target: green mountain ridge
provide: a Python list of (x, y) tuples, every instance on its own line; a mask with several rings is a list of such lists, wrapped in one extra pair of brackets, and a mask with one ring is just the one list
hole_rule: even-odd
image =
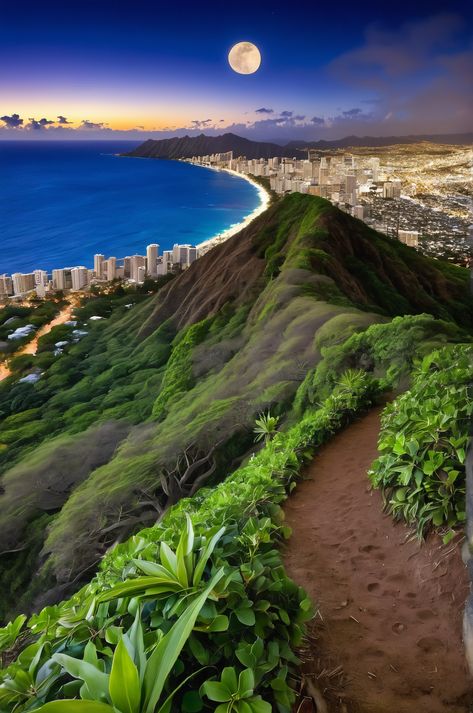
[[(473, 322), (473, 304), (468, 291), (469, 271), (421, 256), (416, 251), (375, 232), (319, 198), (294, 194), (275, 204), (239, 234), (209, 252), (155, 294), (127, 308), (126, 299), (117, 300), (107, 320), (87, 322), (89, 334), (59, 358), (51, 359), (38, 384), (19, 384), (13, 377), (0, 384), (0, 443), (1, 493), (0, 538), (5, 544), (0, 559), (0, 580), (3, 585), (2, 616), (23, 609), (30, 610), (58, 600), (88, 579), (109, 549), (141, 528), (155, 523), (180, 499), (221, 481), (255, 450), (252, 429), (256, 415), (269, 409), (283, 419), (291, 410), (297, 390), (300, 404), (309, 397), (300, 388), (317, 365), (325, 366), (327, 350), (375, 324), (386, 324), (396, 315), (429, 313), (414, 324), (419, 345), (459, 341)], [(344, 366), (355, 368), (366, 361), (366, 353), (352, 354)], [(326, 390), (330, 379), (315, 386), (315, 398)], [(93, 299), (83, 317), (94, 315)]]

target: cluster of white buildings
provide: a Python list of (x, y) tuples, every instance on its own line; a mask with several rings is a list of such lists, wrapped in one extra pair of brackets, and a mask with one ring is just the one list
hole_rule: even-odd
[[(238, 173), (267, 178), (273, 191), (279, 194), (298, 192), (326, 198), (343, 210), (383, 231), (383, 227), (370, 219), (370, 200), (375, 196), (387, 200), (401, 198), (401, 180), (393, 176), (393, 167), (381, 166), (379, 157), (338, 154), (331, 156), (319, 156), (317, 151), (308, 150), (307, 159), (276, 157), (265, 159), (247, 159), (243, 157), (234, 158), (232, 152), (183, 159), (195, 164), (232, 170)], [(81, 290), (93, 283), (107, 282), (118, 279), (138, 284), (143, 283), (147, 277), (154, 279), (179, 269), (185, 269), (199, 257), (199, 249), (193, 246), (175, 244), (172, 250), (166, 250), (159, 256), (159, 245), (154, 243), (147, 246), (145, 255), (133, 255), (122, 258), (108, 257), (102, 254), (94, 254), (94, 268), (90, 269), (84, 266), (66, 267), (53, 270), (51, 276), (45, 270), (38, 270), (25, 274), (0, 275), (0, 298), (22, 296), (34, 290), (42, 298), (48, 291), (61, 290)], [(409, 246), (418, 247), (420, 233), (416, 230), (405, 230), (397, 229), (397, 238)]]
[[(316, 151), (309, 150), (306, 159), (275, 157), (267, 159), (247, 159), (243, 157), (233, 158), (233, 152), (194, 157), (188, 161), (201, 165), (232, 170), (238, 173), (267, 178), (273, 191), (279, 194), (298, 192), (322, 197), (329, 200), (335, 205), (355, 217), (370, 223), (370, 207), (368, 197), (378, 196), (385, 199), (401, 198), (401, 180), (393, 176), (393, 170), (391, 166), (382, 167), (378, 157), (356, 156), (349, 154), (337, 154), (333, 156), (318, 156)], [(416, 247), (418, 243), (418, 231), (399, 231), (399, 240)]]
[(147, 246), (145, 255), (133, 255), (122, 258), (110, 257), (106, 258), (103, 254), (94, 254), (94, 268), (90, 269), (84, 266), (69, 267), (53, 269), (50, 276), (47, 271), (38, 269), (30, 273), (17, 273), (0, 275), (0, 298), (15, 297), (21, 297), (35, 291), (39, 297), (44, 297), (49, 292), (60, 290), (65, 291), (69, 290), (76, 291), (86, 289), (89, 285), (121, 279), (127, 282), (142, 284), (146, 278), (156, 279), (171, 272), (189, 267), (198, 257), (198, 248), (191, 245), (185, 245), (175, 244), (172, 250), (166, 250), (159, 256), (159, 245), (154, 243)]

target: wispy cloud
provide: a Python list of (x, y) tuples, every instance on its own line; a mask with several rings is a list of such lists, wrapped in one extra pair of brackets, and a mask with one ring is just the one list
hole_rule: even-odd
[(270, 114), (274, 113), (274, 110), (271, 108), (262, 107), (255, 110), (255, 113), (262, 114)]
[(192, 120), (191, 123), (191, 128), (198, 129), (204, 129), (210, 126), (211, 125), (213, 120), (210, 118), (206, 118), (208, 119), (200, 120)]
[(103, 130), (107, 128), (107, 124), (103, 122), (93, 122), (89, 120), (83, 120), (79, 126), (79, 130), (83, 129), (84, 130)]

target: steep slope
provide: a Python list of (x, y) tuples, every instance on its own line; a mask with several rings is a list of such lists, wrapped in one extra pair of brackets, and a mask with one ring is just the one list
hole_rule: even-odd
[[(281, 415), (288, 409), (301, 382), (323, 356), (324, 347), (391, 315), (427, 311), (445, 323), (429, 322), (429, 337), (443, 340), (459, 334), (456, 324), (471, 325), (472, 311), (467, 271), (422, 257), (413, 250), (384, 237), (337, 210), (323, 199), (293, 194), (271, 208), (239, 234), (210, 251), (156, 294), (131, 308), (122, 299), (107, 320), (87, 324), (88, 335), (78, 344), (71, 344), (65, 355), (52, 361), (37, 384), (19, 384), (11, 378), (0, 386), (0, 463), (2, 478), (0, 537), (9, 536), (9, 552), (0, 556), (0, 581), (15, 572), (2, 611), (12, 607), (20, 590), (28, 607), (35, 593), (57, 585), (45, 598), (53, 601), (98, 563), (108, 548), (145, 524), (153, 523), (178, 498), (223, 479), (253, 446), (252, 429), (256, 415), (267, 408)], [(98, 462), (91, 458), (65, 488), (59, 486), (63, 450), (51, 439), (66, 436), (71, 453), (75, 442), (79, 453), (86, 428), (99, 444), (102, 424), (111, 423), (111, 452)], [(16, 477), (34, 485), (35, 495), (24, 508), (15, 497)], [(187, 461), (192, 464), (192, 476), (181, 490), (175, 486)], [(30, 572), (38, 567), (41, 574), (32, 581)], [(50, 506), (49, 492), (54, 491), (54, 508)]]
[(304, 270), (313, 282), (305, 288), (318, 299), (390, 315), (426, 312), (442, 318), (453, 319), (466, 326), (473, 322), (473, 302), (469, 295), (468, 270), (422, 256), (416, 251), (369, 228), (366, 224), (343, 213), (326, 200), (295, 193), (270, 208), (241, 232), (205, 255), (188, 271), (165, 287), (155, 301), (156, 307), (141, 330), (143, 334), (148, 334), (167, 318), (172, 318), (177, 327), (181, 327), (215, 314), (227, 300), (240, 305), (253, 299), (269, 280), (292, 268)]

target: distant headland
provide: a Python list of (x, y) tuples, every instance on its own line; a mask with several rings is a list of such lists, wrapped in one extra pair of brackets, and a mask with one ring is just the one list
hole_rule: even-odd
[(217, 136), (211, 136), (203, 134), (196, 136), (178, 136), (159, 140), (149, 139), (125, 155), (134, 157), (172, 159), (181, 158), (189, 158), (211, 154), (233, 152), (234, 156), (244, 156), (248, 159), (270, 158), (274, 156), (305, 158), (309, 149), (317, 150), (357, 147), (379, 147), (404, 144), (413, 144), (425, 142), (454, 145), (473, 144), (473, 132), (458, 134), (447, 134), (395, 136), (376, 137), (372, 136), (349, 136), (335, 140), (322, 140), (310, 142), (300, 141), (292, 141), (284, 145), (273, 142), (266, 142), (254, 141), (231, 133), (227, 133)]

